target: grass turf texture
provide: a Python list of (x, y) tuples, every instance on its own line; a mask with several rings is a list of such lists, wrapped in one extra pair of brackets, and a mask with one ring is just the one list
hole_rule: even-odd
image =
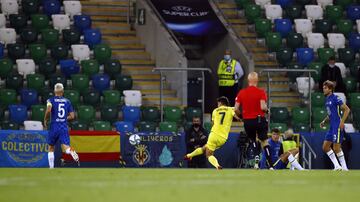
[(64, 201), (68, 202), (109, 201), (122, 201), (126, 202), (139, 201), (154, 201), (158, 202), (167, 201), (195, 202), (208, 201), (264, 201), (268, 202), (277, 201), (322, 202), (336, 201), (351, 202), (360, 201), (360, 171), (340, 172), (328, 170), (306, 171), (301, 172), (284, 170), (276, 171), (268, 171), (231, 169), (218, 171), (210, 169), (111, 169), (57, 168), (53, 170), (42, 169), (1, 168), (0, 173), (0, 201), (13, 202), (21, 201), (48, 202)]

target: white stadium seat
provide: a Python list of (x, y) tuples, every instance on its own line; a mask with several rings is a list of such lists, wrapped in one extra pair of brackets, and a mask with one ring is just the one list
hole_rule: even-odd
[(2, 13), (0, 13), (0, 28), (5, 28), (6, 26), (6, 18), (4, 14)]
[(43, 126), (41, 121), (35, 121), (27, 120), (29, 121), (24, 121), (24, 126), (25, 130), (43, 130)]
[(9, 44), (16, 43), (16, 33), (15, 29), (11, 28), (0, 28), (0, 43), (2, 43), (6, 45)]
[(82, 10), (81, 2), (79, 1), (63, 1), (64, 9), (65, 13), (71, 17), (72, 19), (74, 15), (78, 15), (81, 14)]
[(88, 45), (82, 44), (74, 44), (76, 45), (71, 45), (72, 53), (74, 61), (75, 60), (80, 61), (90, 59), (90, 49)]
[(125, 97), (124, 96), (124, 101), (126, 106), (133, 106), (138, 107), (142, 105), (142, 96), (141, 91), (137, 90), (124, 90), (123, 93)]
[(323, 48), (325, 43), (325, 39), (323, 35), (324, 34), (318, 33), (307, 33), (307, 39), (308, 47), (314, 49), (314, 50), (316, 53), (318, 48)]
[(332, 5), (333, 5), (333, 0), (317, 0), (318, 5), (322, 7), (324, 9), (327, 7), (325, 6)]
[(312, 24), (311, 20), (307, 19), (296, 19), (294, 20), (295, 24), (295, 29), (297, 33), (301, 33), (304, 38), (305, 38), (307, 33), (312, 32)]
[[(302, 93), (304, 97), (308, 97), (309, 93), (309, 77), (297, 77), (296, 80), (298, 91), (301, 95)], [(310, 81), (311, 92), (314, 88), (315, 83), (313, 78), (311, 76)]]
[(35, 64), (34, 60), (30, 59), (17, 59), (16, 61), (18, 73), (24, 76), (25, 79), (28, 74), (34, 74), (35, 72)]
[(344, 129), (346, 133), (352, 133), (356, 132), (354, 127), (353, 124), (349, 123), (345, 123), (344, 125)]
[(344, 63), (339, 62), (334, 64), (337, 66), (338, 66), (341, 72), (341, 74), (342, 78), (346, 78), (346, 67)]
[(346, 104), (346, 100), (347, 102), (345, 94), (341, 92), (334, 92), (334, 94), (338, 96), (343, 102), (345, 104)]
[(305, 7), (306, 11), (306, 15), (308, 19), (312, 20), (312, 22), (313, 22), (318, 19), (322, 19), (323, 17), (323, 10), (321, 6), (317, 5), (306, 5)]
[(265, 5), (265, 12), (267, 19), (274, 21), (274, 19), (281, 19), (282, 17), (282, 9), (280, 5), (276, 5), (268, 4), (270, 5)]
[(52, 17), (53, 25), (54, 29), (56, 29), (60, 31), (60, 32), (64, 29), (69, 29), (70, 27), (70, 19), (68, 15), (64, 14), (55, 14), (50, 17)]
[(345, 48), (345, 44), (346, 40), (344, 35), (341, 33), (328, 33), (327, 35), (328, 39), (329, 47), (334, 49), (336, 53), (339, 48)]
[(264, 9), (265, 7), (265, 5), (271, 4), (271, 0), (255, 0), (255, 3), (261, 7), (261, 9)]
[(17, 0), (2, 0), (1, 3), (1, 9), (3, 14), (8, 15), (13, 14), (17, 14), (19, 9), (19, 6)]

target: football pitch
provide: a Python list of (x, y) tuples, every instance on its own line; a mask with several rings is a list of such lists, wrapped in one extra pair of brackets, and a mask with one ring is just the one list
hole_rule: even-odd
[(355, 202), (360, 201), (360, 171), (339, 172), (329, 170), (305, 171), (301, 172), (284, 170), (279, 171), (234, 169), (226, 169), (219, 171), (211, 169), (133, 169), (63, 168), (58, 168), (51, 170), (45, 168), (41, 169), (1, 168), (0, 173), (0, 201), (9, 202), (26, 201), (33, 202), (62, 202), (117, 201), (121, 202), (144, 201), (154, 201), (158, 202), (167, 201), (197, 202), (204, 201), (209, 202), (214, 201), (235, 201), (242, 202), (249, 201), (253, 202), (260, 201), (269, 202), (276, 201), (280, 202), (284, 201), (288, 202), (292, 201), (307, 202), (314, 201), (318, 202), (327, 201)]

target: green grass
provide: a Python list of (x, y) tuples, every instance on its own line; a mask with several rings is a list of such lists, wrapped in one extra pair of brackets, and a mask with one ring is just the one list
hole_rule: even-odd
[(106, 201), (131, 202), (136, 201), (140, 202), (149, 201), (160, 202), (164, 201), (199, 202), (235, 201), (239, 202), (258, 201), (270, 202), (274, 201), (325, 202), (333, 201), (350, 202), (360, 201), (360, 171), (338, 172), (327, 170), (297, 172), (284, 170), (280, 171), (265, 171), (232, 169), (217, 171), (213, 169), (201, 169), (197, 170), (189, 169), (95, 169), (59, 168), (51, 170), (47, 169), (20, 169), (2, 168), (0, 172), (0, 201), (12, 202), (23, 201), (40, 202), (44, 201), (49, 202), (61, 201), (72, 202)]

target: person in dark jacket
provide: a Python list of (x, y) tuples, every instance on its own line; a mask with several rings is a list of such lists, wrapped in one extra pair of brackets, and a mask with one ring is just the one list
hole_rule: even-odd
[(335, 65), (336, 60), (335, 59), (333, 56), (328, 59), (328, 63), (322, 67), (321, 72), (319, 84), (319, 89), (322, 93), (323, 87), (323, 83), (327, 80), (329, 80), (335, 83), (335, 91), (333, 92), (341, 92), (346, 94), (346, 87), (343, 81), (343, 80), (340, 69), (339, 67)]
[[(201, 124), (201, 120), (200, 117), (193, 117), (192, 122), (192, 126), (190, 129), (186, 131), (186, 135), (187, 153), (194, 151), (195, 149), (203, 147), (206, 143), (208, 138), (208, 134)], [(191, 168), (206, 168), (207, 165), (205, 155), (201, 155), (199, 156), (193, 157), (191, 161), (188, 162), (188, 167)]]

